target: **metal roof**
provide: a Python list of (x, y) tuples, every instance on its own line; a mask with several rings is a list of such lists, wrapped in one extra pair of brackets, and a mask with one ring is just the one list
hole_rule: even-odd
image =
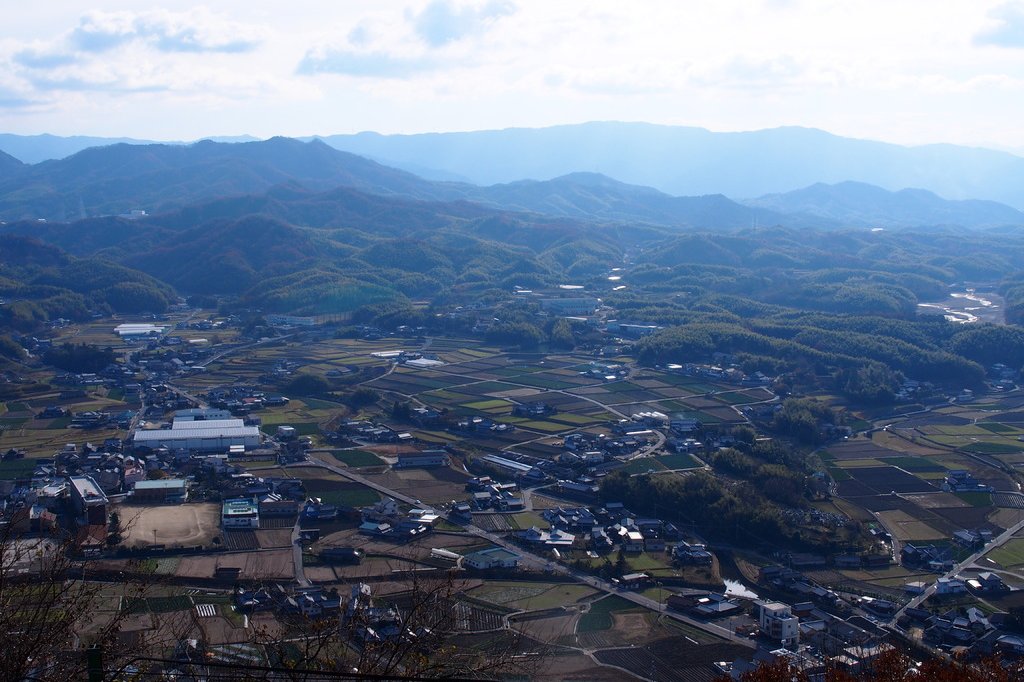
[(136, 444), (148, 442), (171, 441), (193, 439), (204, 439), (250, 437), (259, 437), (259, 427), (251, 426), (233, 426), (216, 429), (202, 428), (181, 428), (170, 430), (156, 429), (135, 431), (134, 440)]
[(187, 420), (175, 420), (172, 425), (172, 431), (184, 429), (218, 429), (228, 427), (235, 427), (244, 426), (244, 419), (232, 418), (230, 419), (220, 419), (198, 420), (191, 421)]
[(134, 485), (135, 491), (142, 490), (176, 489), (186, 487), (187, 483), (186, 479), (160, 479), (156, 480), (143, 480), (137, 481)]

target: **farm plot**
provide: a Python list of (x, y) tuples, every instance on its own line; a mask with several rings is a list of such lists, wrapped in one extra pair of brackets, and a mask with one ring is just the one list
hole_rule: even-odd
[(918, 493), (936, 491), (935, 487), (919, 478), (899, 469), (889, 466), (873, 467), (855, 468), (848, 471), (854, 480), (871, 490), (876, 494), (893, 493)]
[(1024, 566), (1024, 539), (1020, 538), (1015, 538), (1010, 540), (1000, 547), (989, 553), (987, 557), (1005, 568)]
[(946, 534), (902, 510), (878, 511), (877, 516), (882, 520), (886, 528), (890, 530), (896, 539), (905, 542), (912, 542), (942, 539), (948, 537)]
[(398, 492), (422, 500), (430, 504), (440, 504), (465, 497), (465, 483), (470, 477), (466, 474), (447, 468), (437, 468), (433, 469), (413, 469), (398, 471), (392, 470), (382, 473), (364, 473), (366, 478)]
[(337, 460), (346, 466), (351, 467), (382, 466), (385, 463), (375, 453), (364, 450), (354, 449), (349, 450), (335, 450), (331, 451), (331, 455)]
[(278, 580), (291, 578), (294, 573), (292, 549), (277, 549), (257, 552), (226, 553), (213, 556), (194, 556), (182, 557), (178, 565), (175, 575), (182, 578), (208, 578), (213, 577), (217, 568), (230, 567), (240, 569), (240, 578), (249, 580), (268, 579)]
[(613, 623), (612, 614), (620, 612), (638, 610), (644, 610), (635, 604), (616, 595), (609, 595), (590, 604), (589, 610), (582, 615), (577, 625), (577, 632), (591, 632), (611, 629)]
[(146, 508), (123, 505), (116, 507), (121, 516), (122, 527), (126, 529), (124, 544), (129, 547), (156, 544), (190, 546), (208, 544), (220, 531), (220, 505), (209, 503), (173, 505)]
[(829, 446), (827, 450), (829, 457), (837, 462), (849, 460), (874, 459), (897, 456), (899, 453), (879, 445), (872, 440), (864, 438), (850, 438), (852, 439)]
[(560, 583), (509, 582), (489, 581), (467, 593), (471, 597), (509, 608), (528, 610), (543, 610), (573, 604), (596, 594), (596, 590), (583, 585)]

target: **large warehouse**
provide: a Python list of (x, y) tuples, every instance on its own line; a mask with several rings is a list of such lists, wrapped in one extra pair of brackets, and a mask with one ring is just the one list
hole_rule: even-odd
[(260, 432), (257, 426), (245, 426), (242, 419), (214, 419), (199, 421), (183, 421), (175, 420), (171, 429), (137, 430), (134, 435), (134, 445), (152, 448), (185, 449), (203, 452), (227, 452), (231, 446), (244, 446), (247, 450), (260, 447)]

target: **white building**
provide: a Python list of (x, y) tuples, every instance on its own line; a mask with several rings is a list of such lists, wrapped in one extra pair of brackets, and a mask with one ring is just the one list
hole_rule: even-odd
[(520, 560), (519, 555), (500, 547), (483, 550), (465, 555), (463, 561), (464, 565), (474, 569), (483, 570), (497, 568), (514, 568), (518, 567)]
[(765, 636), (780, 641), (783, 645), (797, 642), (799, 637), (799, 618), (792, 615), (791, 606), (777, 602), (759, 602), (759, 623), (761, 631)]
[(225, 500), (222, 509), (222, 526), (226, 529), (259, 529), (259, 507), (253, 500), (245, 498)]
[(135, 430), (133, 437), (134, 446), (144, 446), (154, 449), (161, 448), (194, 450), (204, 452), (227, 452), (231, 446), (241, 445), (248, 449), (259, 448), (261, 438), (259, 428), (255, 426), (245, 426), (242, 419), (214, 419), (212, 420), (186, 421), (175, 420), (171, 429)]

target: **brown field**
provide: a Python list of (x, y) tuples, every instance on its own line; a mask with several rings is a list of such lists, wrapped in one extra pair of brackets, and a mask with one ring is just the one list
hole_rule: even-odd
[(517, 620), (514, 625), (515, 629), (533, 638), (543, 642), (552, 642), (561, 637), (573, 635), (579, 614), (575, 612), (568, 612), (563, 615), (559, 615), (547, 618), (531, 620)]
[(970, 505), (963, 500), (952, 493), (942, 492), (936, 493), (904, 494), (904, 498), (913, 502), (919, 506), (926, 509), (970, 507)]
[(207, 544), (216, 536), (220, 534), (220, 506), (214, 503), (189, 504), (148, 507), (139, 507), (128, 505), (120, 505), (115, 509), (121, 514), (122, 524), (127, 530), (123, 541), (126, 546), (135, 546), (157, 544), (190, 546)]
[(178, 577), (190, 577), (205, 578), (212, 577), (217, 567), (236, 567), (241, 569), (240, 578), (249, 580), (264, 579), (280, 580), (292, 578), (294, 574), (293, 557), (291, 549), (280, 549), (252, 552), (226, 553), (208, 556), (182, 557), (175, 574)]
[(440, 504), (465, 497), (465, 482), (470, 476), (447, 468), (435, 469), (410, 469), (401, 471), (391, 470), (381, 474), (364, 474), (365, 478), (398, 492), (432, 504)]
[(887, 511), (879, 511), (877, 515), (898, 540), (911, 542), (946, 538), (947, 535), (924, 522), (899, 509)]
[(260, 548), (264, 549), (280, 547), (291, 547), (292, 528), (282, 528), (280, 529), (258, 530), (255, 532)]

